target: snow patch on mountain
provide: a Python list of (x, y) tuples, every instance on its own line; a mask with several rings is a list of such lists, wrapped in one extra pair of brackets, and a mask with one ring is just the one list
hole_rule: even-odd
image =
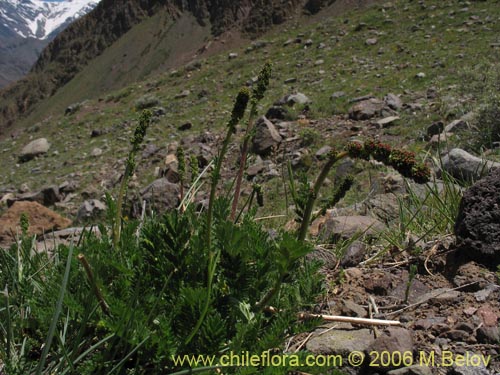
[(61, 1), (33, 0), (0, 0), (0, 24), (11, 31), (24, 38), (35, 38), (41, 40), (48, 38), (51, 34), (60, 28), (65, 27), (71, 22), (91, 11), (97, 4), (99, 0), (65, 0)]

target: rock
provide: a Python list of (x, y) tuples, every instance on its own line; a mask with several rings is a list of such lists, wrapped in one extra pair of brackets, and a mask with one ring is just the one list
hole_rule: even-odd
[(55, 230), (66, 228), (70, 226), (72, 222), (68, 219), (49, 209), (36, 202), (31, 202), (24, 201), (20, 202), (15, 202), (0, 218), (0, 243), (11, 243), (14, 239), (11, 234), (19, 234), (21, 230), (19, 226), (21, 214), (24, 213), (28, 216), (30, 226), (29, 227), (28, 233), (32, 235), (38, 235)]
[(500, 163), (486, 160), (474, 156), (463, 150), (458, 148), (454, 148), (442, 158), (442, 165), (443, 169), (457, 179), (469, 181), (479, 179), (493, 169), (500, 169)]
[(285, 100), (286, 104), (290, 106), (292, 106), (296, 104), (302, 104), (300, 105), (311, 103), (310, 99), (304, 94), (299, 92), (298, 93), (292, 94), (287, 96)]
[(283, 120), (287, 119), (290, 115), (287, 109), (280, 106), (273, 106), (268, 109), (268, 110), (265, 115), (266, 118), (272, 120), (272, 119)]
[(376, 38), (370, 38), (365, 41), (365, 44), (369, 46), (376, 45), (378, 43), (378, 39)]
[(35, 140), (24, 146), (20, 153), (19, 158), (21, 162), (25, 162), (30, 160), (36, 157), (47, 153), (50, 148), (50, 144), (46, 138), (40, 138)]
[(180, 179), (180, 177), (178, 171), (178, 160), (176, 155), (174, 154), (168, 154), (165, 158), (164, 167), (160, 172), (160, 176), (166, 178), (169, 182), (174, 183), (178, 183)]
[(492, 283), (491, 283), (486, 286), (486, 288), (480, 290), (474, 293), (474, 298), (475, 298), (477, 302), (484, 302), (490, 298), (494, 292), (500, 289), (500, 286), (498, 286)]
[(489, 305), (483, 305), (477, 310), (476, 314), (481, 320), (484, 325), (484, 326), (491, 327), (496, 327), (498, 323), (498, 317), (497, 315)]
[(444, 125), (442, 121), (437, 121), (439, 122), (435, 122), (428, 127), (427, 130), (427, 136), (430, 137), (437, 135), (443, 132), (444, 128)]
[(462, 330), (457, 330), (453, 329), (446, 332), (444, 332), (439, 336), (442, 337), (446, 337), (455, 342), (460, 341), (458, 342), (463, 342), (467, 341), (471, 337), (470, 333)]
[(257, 156), (255, 163), (248, 167), (248, 168), (246, 172), (248, 177), (251, 178), (259, 174), (264, 171), (265, 167), (265, 165), (261, 157)]
[(163, 107), (156, 107), (158, 108), (154, 108), (152, 112), (153, 116), (160, 117), (165, 116), (167, 113), (166, 109)]
[(148, 159), (156, 155), (160, 150), (160, 148), (156, 146), (156, 145), (152, 143), (147, 143), (149, 144), (146, 144), (141, 154), (141, 157), (144, 159)]
[(360, 317), (362, 318), (367, 317), (367, 311), (361, 306), (357, 304), (350, 300), (346, 300), (342, 302), (342, 305), (341, 310), (343, 315), (347, 316), (356, 317)]
[(186, 131), (191, 129), (193, 125), (192, 124), (191, 122), (187, 122), (183, 124), (179, 126), (178, 125), (178, 130), (181, 131)]
[(467, 122), (462, 119), (458, 119), (453, 121), (444, 128), (444, 132), (447, 133), (454, 133), (459, 131), (468, 130), (469, 126)]
[(437, 288), (425, 294), (418, 298), (417, 303), (427, 302), (432, 305), (444, 305), (453, 303), (458, 301), (461, 296), (461, 292), (454, 290), (450, 290), (446, 288)]
[(384, 192), (387, 193), (406, 193), (406, 187), (404, 178), (398, 173), (389, 173), (389, 174), (385, 176), (382, 180), (382, 184)]
[(75, 113), (80, 109), (81, 105), (81, 103), (75, 103), (71, 105), (70, 105), (65, 109), (65, 113), (64, 113), (67, 117), (67, 115), (71, 115)]
[(344, 254), (341, 260), (340, 265), (345, 268), (350, 267), (354, 267), (358, 265), (362, 260), (363, 262), (367, 249), (365, 244), (359, 241), (355, 241), (349, 245)]
[(378, 194), (364, 201), (362, 205), (366, 213), (370, 213), (374, 215), (379, 219), (385, 222), (388, 222), (395, 219), (399, 217), (400, 204), (396, 195), (391, 193), (392, 194)]
[(140, 191), (140, 200), (138, 199), (133, 200), (132, 213), (132, 217), (139, 217), (142, 209), (142, 200), (146, 200), (147, 204), (147, 211), (153, 210), (157, 213), (161, 213), (178, 207), (180, 202), (179, 195), (179, 185), (170, 182), (165, 178), (161, 178), (154, 181), (149, 185)]
[(437, 134), (433, 135), (429, 141), (429, 145), (434, 146), (447, 142), (449, 138), (454, 134), (451, 133), (439, 133), (441, 134)]
[[(37, 242), (36, 246), (38, 252), (44, 251), (48, 252), (52, 251), (62, 244), (68, 246), (72, 243), (77, 243), (82, 235), (90, 232), (89, 228), (81, 227), (73, 227), (71, 228), (67, 228), (65, 229), (47, 233), (44, 235), (42, 240)], [(97, 226), (91, 227), (91, 231), (94, 235), (99, 236), (101, 234)]]
[(326, 332), (320, 336), (314, 336), (307, 342), (306, 346), (307, 350), (315, 354), (338, 354), (346, 358), (352, 351), (365, 351), (374, 340), (373, 335), (370, 329), (362, 328), (364, 329), (336, 329)]
[(100, 216), (106, 209), (106, 204), (96, 199), (90, 199), (83, 202), (83, 203), (78, 210), (77, 215), (77, 220), (80, 221), (91, 219), (94, 219)]
[[(447, 373), (449, 375), (491, 375), (490, 371), (487, 370), (484, 361), (484, 356), (480, 353), (467, 352), (462, 354), (460, 359), (460, 363), (452, 363), (448, 362), (451, 365), (453, 365)], [(458, 359), (455, 354), (454, 358), (454, 362), (456, 362)]]
[(257, 121), (255, 127), (255, 134), (252, 141), (253, 149), (254, 152), (259, 155), (265, 155), (269, 153), (272, 149), (280, 143), (282, 139), (280, 135), (273, 124), (264, 116), (261, 116)]
[(388, 107), (394, 110), (399, 111), (403, 106), (403, 102), (397, 95), (390, 93), (384, 97), (384, 101)]
[(388, 127), (393, 124), (401, 118), (398, 116), (389, 116), (387, 117), (386, 117), (377, 121), (377, 123), (380, 127), (384, 128)]
[[(414, 346), (412, 336), (410, 331), (404, 328), (396, 327), (389, 327), (367, 348), (367, 353), (373, 352), (382, 353), (386, 352), (391, 353), (399, 352), (402, 358), (405, 353), (413, 353)], [(401, 361), (400, 366), (387, 366), (391, 368), (404, 366), (404, 361)], [(400, 362), (395, 360), (394, 363), (398, 364)]]
[(188, 90), (183, 90), (183, 91), (175, 96), (175, 100), (176, 99), (184, 98), (190, 95), (190, 91)]
[(363, 120), (367, 120), (379, 115), (384, 107), (385, 106), (384, 102), (374, 98), (370, 99), (364, 100), (357, 103), (350, 108), (349, 113), (349, 118), (358, 121)]
[(61, 201), (61, 197), (58, 186), (53, 185), (52, 186), (48, 186), (41, 189), (40, 191), (21, 194), (11, 200), (7, 201), (8, 206), (11, 206), (14, 202), (19, 201), (25, 201), (36, 202), (45, 206), (49, 206), (53, 205), (57, 202)]
[(347, 157), (338, 162), (335, 171), (335, 177), (337, 178), (341, 178), (353, 173), (355, 166), (355, 162), (352, 158)]
[(103, 150), (99, 148), (95, 147), (97, 148), (94, 148), (91, 152), (91, 156), (93, 157), (97, 157), (102, 155), (103, 154)]
[(106, 132), (105, 130), (101, 129), (93, 129), (91, 132), (91, 133), (90, 137), (93, 138), (101, 136), (105, 134)]
[(476, 336), (479, 343), (492, 344), (497, 344), (500, 340), (500, 328), (495, 326), (491, 327), (492, 326), (483, 326), (478, 329), (476, 333)]
[(358, 215), (354, 216), (341, 216), (335, 217), (331, 216), (327, 218), (320, 231), (319, 236), (324, 240), (333, 240), (334, 242), (340, 239), (350, 239), (356, 235), (367, 236), (374, 236), (384, 230), (385, 226), (378, 220), (367, 216), (361, 216)]
[(467, 259), (472, 259), (480, 263), (489, 267), (496, 268), (500, 263), (500, 169), (497, 169), (475, 184), (465, 192), (460, 203), (458, 215), (455, 224), (455, 233), (457, 240), (457, 245), (460, 255)]
[(77, 182), (73, 180), (69, 181), (66, 180), (58, 186), (59, 190), (59, 192), (64, 194), (71, 193), (75, 192), (77, 190), (78, 186)]
[(364, 283), (365, 288), (369, 293), (373, 293), (377, 295), (385, 296), (389, 294), (389, 291), (392, 287), (392, 276), (384, 272), (380, 273), (376, 273), (365, 278)]
[(415, 365), (414, 365), (402, 368), (393, 370), (387, 372), (387, 375), (432, 375), (432, 372), (430, 368), (425, 366)]
[(315, 157), (319, 160), (321, 160), (327, 156), (333, 149), (331, 146), (326, 145), (322, 147), (315, 153)]
[(333, 100), (340, 98), (345, 96), (347, 94), (343, 91), (337, 91), (339, 92), (335, 92), (329, 97)]
[(22, 194), (27, 193), (31, 190), (30, 189), (27, 183), (23, 183), (19, 188), (18, 191)]

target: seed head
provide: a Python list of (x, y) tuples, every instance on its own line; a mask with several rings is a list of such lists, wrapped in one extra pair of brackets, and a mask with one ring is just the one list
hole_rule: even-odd
[(252, 95), (252, 99), (256, 101), (260, 101), (263, 97), (268, 87), (272, 71), (272, 66), (270, 62), (267, 62), (262, 69), (259, 74), (257, 83), (253, 91)]
[(243, 118), (248, 102), (250, 98), (250, 91), (246, 88), (241, 88), (236, 98), (233, 108), (230, 120), (228, 124), (229, 129), (234, 132), (235, 128), (239, 121)]

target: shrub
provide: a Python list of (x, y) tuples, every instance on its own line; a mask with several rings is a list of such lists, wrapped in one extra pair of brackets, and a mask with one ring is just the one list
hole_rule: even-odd
[(157, 97), (153, 95), (148, 94), (143, 96), (136, 100), (135, 105), (135, 109), (137, 110), (141, 110), (151, 108), (159, 105), (160, 101)]
[(299, 136), (301, 140), (301, 145), (306, 147), (314, 144), (318, 142), (321, 138), (321, 136), (318, 131), (310, 128), (305, 128), (300, 130), (299, 135)]

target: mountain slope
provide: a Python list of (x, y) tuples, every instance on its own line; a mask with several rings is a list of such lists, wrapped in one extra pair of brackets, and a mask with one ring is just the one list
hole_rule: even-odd
[(97, 1), (91, 0), (71, 0), (51, 1), (29, 0), (22, 1), (14, 0), (0, 0), (0, 87), (3, 87), (27, 74), (42, 50), (56, 35), (76, 19), (86, 14), (96, 6)]
[[(316, 11), (320, 9), (320, 5), (330, 3), (330, 0), (300, 0), (284, 1), (280, 0), (194, 1), (170, 0), (159, 1), (149, 0), (103, 0), (90, 14), (78, 20), (55, 38), (44, 50), (29, 75), (15, 85), (0, 92), (0, 135), (22, 115), (26, 114), (34, 108), (35, 104), (45, 98), (52, 96), (58, 89), (66, 84), (91, 61), (98, 56), (135, 26), (157, 14), (166, 22), (151, 35), (152, 43), (166, 37), (164, 26), (171, 20), (175, 22), (183, 15), (190, 14), (202, 28), (207, 27), (209, 34), (218, 35), (232, 28), (246, 32), (258, 33), (268, 29), (271, 25), (284, 22), (292, 14), (306, 10)], [(124, 54), (134, 53), (133, 48), (143, 49), (141, 45), (133, 44)], [(188, 50), (202, 46), (201, 42), (198, 46), (188, 46)], [(146, 45), (150, 43), (147, 38), (140, 42)], [(158, 57), (157, 67), (163, 65)], [(150, 66), (146, 71), (152, 71), (155, 66)], [(144, 75), (134, 75), (135, 79)]]

